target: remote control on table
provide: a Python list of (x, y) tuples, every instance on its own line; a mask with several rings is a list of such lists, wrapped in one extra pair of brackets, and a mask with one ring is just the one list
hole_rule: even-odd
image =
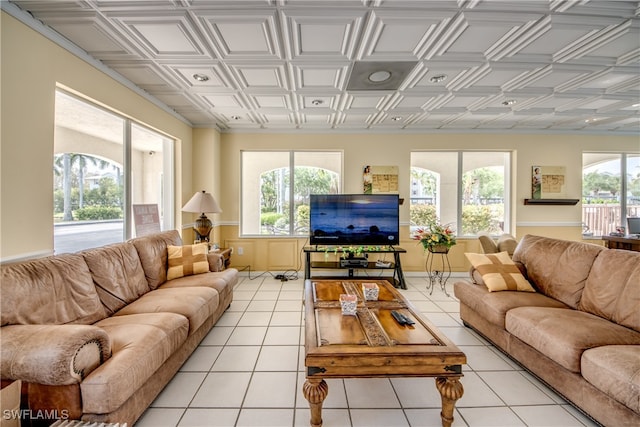
[(391, 314), (398, 323), (402, 325), (413, 325), (416, 323), (415, 322), (406, 316), (392, 309)]

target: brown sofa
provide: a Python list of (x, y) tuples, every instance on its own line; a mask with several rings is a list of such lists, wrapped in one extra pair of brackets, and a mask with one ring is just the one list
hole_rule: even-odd
[(182, 242), (178, 232), (173, 230), (72, 254), (63, 254), (21, 263), (1, 266), (1, 292), (0, 367), (3, 380), (22, 380), (24, 400), (31, 414), (43, 413), (64, 418), (101, 422), (115, 422), (133, 424), (170, 380), (231, 303), (233, 287), (237, 282), (237, 269), (222, 270), (222, 259), (215, 254), (206, 255), (210, 272), (182, 277), (167, 281), (168, 245), (181, 246)]
[(502, 252), (506, 252), (511, 256), (515, 250), (517, 243), (516, 239), (512, 235), (504, 233), (495, 240), (490, 236), (486, 234), (482, 234), (478, 236), (479, 241), (482, 249), (485, 254), (497, 253)]
[[(460, 281), (454, 284), (454, 294), (460, 301), (460, 315), (465, 324), (478, 332), (596, 421), (606, 426), (640, 426), (640, 252), (608, 249), (597, 245), (526, 235), (519, 243), (512, 258), (537, 292), (519, 292), (513, 291), (489, 292), (486, 286), (468, 281)], [(473, 272), (474, 281), (482, 281), (482, 276)]]

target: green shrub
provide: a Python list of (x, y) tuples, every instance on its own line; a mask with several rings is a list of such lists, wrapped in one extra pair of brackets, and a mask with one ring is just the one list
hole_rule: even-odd
[(462, 235), (476, 235), (480, 232), (486, 232), (492, 234), (501, 232), (497, 214), (492, 211), (492, 207), (488, 205), (467, 205), (463, 207), (462, 214)]
[(274, 225), (276, 229), (281, 230), (288, 230), (289, 226), (289, 221), (287, 216), (282, 215), (281, 217), (277, 219)]
[(261, 225), (266, 226), (274, 226), (277, 220), (278, 220), (283, 217), (283, 214), (281, 214), (274, 212), (265, 212), (267, 213), (262, 213), (260, 217), (260, 221)]
[(424, 226), (437, 223), (438, 219), (436, 214), (436, 210), (435, 206), (431, 205), (424, 205), (411, 205), (410, 210), (410, 220), (412, 224), (419, 226)]
[(310, 216), (310, 209), (309, 205), (299, 205), (296, 210), (296, 224), (298, 228), (308, 228), (310, 223), (309, 224)]
[(122, 209), (118, 207), (89, 206), (88, 206), (84, 208), (76, 210), (74, 213), (74, 217), (78, 220), (99, 220), (118, 219), (122, 218), (123, 214)]

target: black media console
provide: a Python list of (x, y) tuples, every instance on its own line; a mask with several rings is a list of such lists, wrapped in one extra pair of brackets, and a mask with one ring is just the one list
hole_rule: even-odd
[[(373, 261), (369, 261), (365, 258), (357, 258), (352, 261), (347, 258), (334, 261), (312, 261), (311, 256), (315, 253), (324, 253), (333, 256), (336, 251), (333, 247), (311, 246), (307, 246), (303, 249), (306, 255), (305, 272), (305, 279), (311, 279), (311, 269), (348, 269), (348, 277), (354, 277), (354, 270), (359, 269), (384, 269), (393, 270), (393, 276), (390, 281), (396, 288), (407, 289), (405, 280), (401, 265), (400, 256), (401, 253), (406, 253), (405, 249), (398, 247), (386, 246), (364, 247), (361, 252), (362, 254), (375, 253), (389, 253), (393, 254), (394, 262), (384, 264)], [(338, 250), (338, 254), (342, 253)]]

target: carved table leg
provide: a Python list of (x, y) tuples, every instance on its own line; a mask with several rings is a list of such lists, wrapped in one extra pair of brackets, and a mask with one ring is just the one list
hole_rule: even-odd
[(441, 418), (443, 427), (451, 427), (453, 420), (454, 407), (457, 400), (462, 397), (464, 390), (459, 378), (450, 378), (438, 377), (436, 380), (436, 387), (441, 395), (442, 405)]
[(322, 410), (322, 405), (328, 393), (328, 385), (322, 378), (308, 378), (303, 385), (303, 395), (309, 403), (311, 414), (310, 423), (311, 427), (318, 427), (322, 426), (322, 418), (321, 414)]

